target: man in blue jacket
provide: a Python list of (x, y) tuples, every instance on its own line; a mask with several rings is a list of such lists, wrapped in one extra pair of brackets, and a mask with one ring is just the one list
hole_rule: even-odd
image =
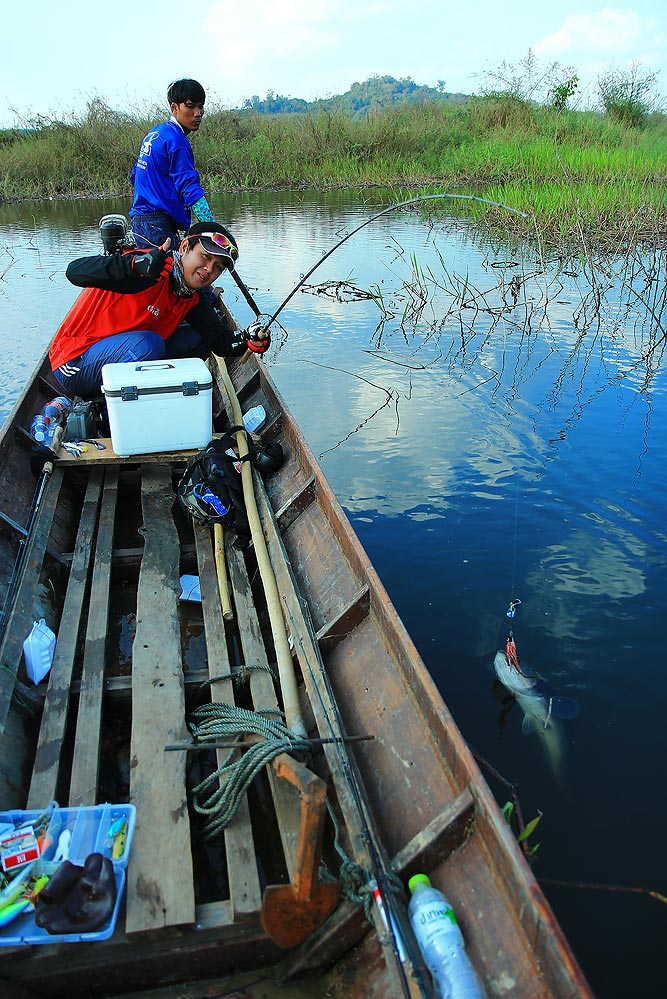
[(187, 231), (191, 224), (191, 213), (201, 222), (213, 222), (213, 217), (197, 172), (189, 136), (198, 131), (204, 114), (205, 90), (196, 80), (180, 79), (170, 85), (167, 96), (171, 111), (170, 119), (152, 129), (144, 138), (131, 174), (135, 197), (129, 213), (138, 247), (150, 249), (162, 246), (167, 239), (171, 239), (171, 247), (180, 245), (179, 231)]

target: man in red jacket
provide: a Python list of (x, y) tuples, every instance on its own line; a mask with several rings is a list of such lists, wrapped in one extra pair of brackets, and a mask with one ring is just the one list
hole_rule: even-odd
[(226, 270), (232, 270), (238, 255), (237, 243), (224, 227), (214, 222), (200, 222), (190, 228), (178, 250), (170, 250), (168, 240), (160, 247), (149, 251), (130, 249), (112, 255), (81, 258), (70, 263), (65, 274), (71, 283), (84, 289), (56, 333), (50, 351), (50, 361), (55, 378), (68, 395), (89, 399), (99, 396), (102, 380), (101, 372), (103, 365), (116, 362), (206, 356), (212, 352), (221, 356), (241, 355), (247, 348), (263, 354), (271, 343), (267, 333), (255, 324), (246, 331), (236, 330), (213, 309), (200, 293)]

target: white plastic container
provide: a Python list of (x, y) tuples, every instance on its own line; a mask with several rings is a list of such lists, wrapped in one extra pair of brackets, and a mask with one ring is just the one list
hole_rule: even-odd
[(143, 361), (109, 364), (102, 368), (102, 388), (106, 398), (113, 449), (116, 454), (123, 457), (142, 454), (167, 452), (203, 448), (212, 439), (212, 377), (203, 360), (197, 358), (154, 361)]
[(266, 413), (264, 407), (261, 405), (257, 405), (243, 415), (243, 423), (247, 432), (256, 432), (264, 423), (266, 419)]
[(48, 673), (52, 665), (56, 642), (56, 637), (52, 630), (48, 627), (44, 618), (34, 622), (31, 631), (23, 643), (23, 649), (27, 672), (29, 677), (34, 684), (38, 684)]

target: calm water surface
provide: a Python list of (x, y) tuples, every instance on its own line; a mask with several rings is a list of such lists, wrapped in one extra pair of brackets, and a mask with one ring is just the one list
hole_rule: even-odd
[[(534, 870), (539, 878), (649, 888), (667, 894), (664, 730), (667, 704), (664, 645), (667, 575), (664, 486), (667, 457), (667, 419), (660, 311), (666, 261), (636, 260), (631, 292), (624, 288), (624, 265), (611, 257), (593, 269), (538, 258), (535, 248), (496, 246), (468, 225), (400, 212), (384, 217), (354, 236), (324, 263), (284, 310), (268, 363), (463, 732), (477, 754), (516, 786), (526, 820), (542, 812)], [(0, 412), (4, 418), (77, 292), (62, 276), (69, 259), (99, 250), (97, 224), (102, 213), (128, 209), (122, 200), (0, 206)], [(216, 216), (227, 221), (240, 241), (239, 270), (263, 309), (271, 312), (339, 238), (396, 198), (341, 191), (333, 194), (228, 196), (213, 199)], [(667, 909), (646, 895), (544, 886), (595, 992), (603, 999), (665, 994), (661, 946), (667, 931)], [(521, 709), (503, 704), (491, 664), (512, 626), (520, 658), (582, 706), (578, 718), (562, 723), (560, 744), (546, 751), (538, 735), (523, 735)], [(242, 324), (253, 318), (232, 282), (226, 281), (226, 295)], [(345, 294), (351, 289), (372, 290), (383, 306)], [(512, 621), (505, 615), (512, 598), (522, 600)], [(490, 778), (501, 805), (509, 794)]]

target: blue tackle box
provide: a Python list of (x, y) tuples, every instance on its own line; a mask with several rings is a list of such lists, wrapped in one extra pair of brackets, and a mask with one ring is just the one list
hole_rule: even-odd
[[(35, 852), (28, 843), (27, 862), (21, 863), (21, 854), (12, 853), (13, 847), (0, 851), (0, 856), (9, 869), (2, 872), (3, 882), (10, 882), (0, 892), (0, 946), (32, 945), (65, 942), (86, 942), (107, 939), (114, 931), (123, 894), (128, 859), (136, 818), (136, 807), (130, 804), (105, 804), (60, 809), (55, 802), (42, 811), (0, 811), (0, 845), (10, 843), (21, 829), (32, 826), (38, 835), (39, 846), (37, 859), (33, 859)], [(36, 924), (32, 905), (13, 917), (11, 904), (3, 906), (3, 893), (6, 897), (14, 878), (24, 880), (26, 872), (34, 879), (55, 874), (64, 858), (82, 868), (90, 854), (101, 854), (111, 860), (116, 886), (116, 898), (110, 918), (99, 928), (90, 932), (52, 933)], [(67, 856), (56, 859), (65, 846)]]

